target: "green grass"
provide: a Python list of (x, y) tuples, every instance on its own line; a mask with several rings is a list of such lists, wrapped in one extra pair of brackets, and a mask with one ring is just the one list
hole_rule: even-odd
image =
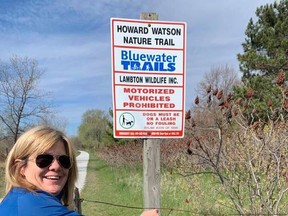
[[(190, 176), (186, 178), (177, 174), (172, 174), (163, 170), (161, 176), (161, 208), (165, 208), (169, 207), (172, 209), (169, 215), (178, 216), (203, 215), (218, 215), (231, 214), (231, 210), (225, 206), (225, 202), (229, 203), (221, 190), (221, 187), (215, 183), (215, 179), (211, 176), (204, 175), (200, 175)], [(163, 212), (167, 213), (167, 209)]]
[[(123, 166), (117, 167), (112, 167), (92, 154), (90, 152), (90, 159), (88, 167), (88, 173), (85, 186), (80, 197), (84, 199), (82, 206), (82, 214), (90, 216), (96, 215), (99, 216), (118, 216), (127, 215), (131, 216), (135, 215), (139, 216), (142, 211), (143, 203), (143, 181), (142, 164), (138, 167), (127, 167)], [(203, 215), (207, 214), (214, 215), (219, 215), (232, 210), (224, 209), (225, 200), (219, 190), (219, 186), (211, 183), (211, 177), (203, 176), (199, 176), (195, 178), (195, 182), (189, 182), (184, 178), (176, 174), (171, 174), (162, 170), (161, 177), (161, 215), (178, 216)], [(130, 207), (138, 207), (141, 209), (134, 209)], [(215, 195), (206, 197), (211, 193)], [(126, 206), (120, 207), (116, 205)]]
[[(129, 215), (140, 215), (142, 211), (141, 209), (133, 209), (128, 207), (136, 207), (142, 208), (143, 203), (142, 198), (142, 181), (140, 182), (141, 177), (140, 176), (141, 171), (137, 169), (127, 169), (124, 167), (114, 168), (109, 166), (104, 162), (97, 158), (94, 154), (90, 154), (90, 158), (88, 168), (88, 173), (85, 186), (82, 192), (81, 191), (81, 196), (84, 200), (82, 204), (82, 213), (85, 215), (110, 216)], [(119, 207), (114, 205), (122, 205), (127, 207)], [(103, 203), (99, 203), (99, 201)]]

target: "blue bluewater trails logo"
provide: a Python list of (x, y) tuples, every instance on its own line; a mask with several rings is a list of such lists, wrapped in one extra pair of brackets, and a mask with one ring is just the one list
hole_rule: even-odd
[(135, 53), (131, 50), (127, 51), (128, 50), (121, 50), (121, 65), (123, 66), (123, 70), (130, 70), (149, 71), (166, 72), (171, 72), (175, 71), (176, 67), (175, 68), (175, 63), (177, 56), (175, 55), (168, 55), (164, 53), (160, 54)]

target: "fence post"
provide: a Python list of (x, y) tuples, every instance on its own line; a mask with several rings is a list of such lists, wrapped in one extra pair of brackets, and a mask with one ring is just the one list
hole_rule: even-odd
[(80, 197), (79, 189), (76, 187), (75, 186), (74, 193), (74, 200), (75, 208), (76, 208), (75, 210), (80, 214), (82, 214), (82, 210), (81, 205), (82, 199)]

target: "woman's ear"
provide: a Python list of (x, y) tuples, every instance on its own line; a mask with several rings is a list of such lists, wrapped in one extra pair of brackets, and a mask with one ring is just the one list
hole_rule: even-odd
[(20, 159), (15, 159), (14, 164), (20, 163), (24, 161)]
[(20, 166), (20, 173), (22, 177), (25, 177), (25, 166), (23, 166), (24, 162), (24, 160), (18, 159), (17, 158), (14, 162), (15, 165), (18, 164), (16, 165)]

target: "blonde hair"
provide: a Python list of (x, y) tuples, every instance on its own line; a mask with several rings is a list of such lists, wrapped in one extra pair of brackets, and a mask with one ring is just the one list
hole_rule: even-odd
[(67, 136), (62, 132), (52, 128), (48, 126), (37, 126), (27, 131), (20, 136), (11, 150), (8, 155), (6, 162), (5, 172), (6, 188), (6, 195), (14, 187), (21, 187), (25, 188), (30, 191), (37, 189), (36, 186), (30, 183), (22, 176), (20, 172), (22, 167), (26, 165), (29, 156), (41, 154), (45, 152), (51, 148), (56, 142), (61, 141), (64, 143), (65, 148), (66, 152), (71, 159), (72, 167), (70, 168), (67, 181), (63, 189), (62, 203), (72, 209), (74, 208), (73, 201), (73, 195), (74, 191), (75, 183), (77, 179), (78, 173), (76, 162), (76, 158), (74, 149)]

